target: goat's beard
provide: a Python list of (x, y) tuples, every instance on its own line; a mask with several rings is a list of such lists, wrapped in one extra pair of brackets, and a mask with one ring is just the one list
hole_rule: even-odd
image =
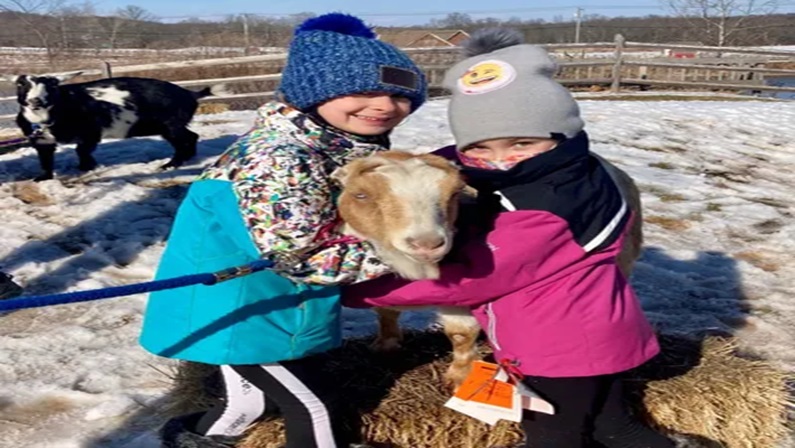
[(439, 264), (452, 248), (451, 243), (453, 239), (453, 230), (447, 229), (445, 237), (444, 250), (437, 256), (425, 258), (401, 250), (394, 246), (387, 248), (382, 248), (375, 244), (376, 250), (382, 260), (394, 269), (396, 274), (407, 279), (415, 280), (428, 279), (438, 279), (440, 276), (440, 269)]
[(380, 260), (395, 271), (397, 275), (410, 280), (433, 279), (438, 279), (440, 274), (438, 262), (422, 261), (415, 258), (393, 247), (387, 247), (372, 240), (358, 232), (346, 223), (342, 226), (341, 230), (343, 234), (354, 236), (372, 244)]
[(438, 262), (421, 261), (395, 249), (386, 249), (373, 244), (380, 259), (394, 270), (397, 275), (410, 280), (433, 279), (439, 278), (440, 272)]

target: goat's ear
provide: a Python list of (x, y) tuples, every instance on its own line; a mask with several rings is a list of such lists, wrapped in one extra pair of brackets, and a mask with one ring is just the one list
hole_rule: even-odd
[(389, 160), (386, 159), (377, 155), (372, 155), (364, 158), (357, 159), (335, 170), (331, 175), (332, 178), (344, 186), (347, 182), (351, 175), (361, 175), (376, 170), (376, 169), (389, 163)]
[(82, 74), (83, 73), (82, 69), (81, 71), (75, 71), (53, 75), (51, 76), (55, 78), (60, 82), (64, 82), (72, 79)]
[(350, 173), (350, 167), (347, 165), (338, 168), (333, 171), (331, 175), (332, 179), (342, 185), (346, 185), (345, 184)]
[(19, 77), (19, 75), (8, 75), (0, 74), (0, 82), (8, 82), (15, 83)]
[(424, 154), (419, 157), (424, 161), (424, 162), (432, 166), (442, 169), (450, 169), (459, 170), (460, 167), (453, 161), (443, 157), (433, 154)]

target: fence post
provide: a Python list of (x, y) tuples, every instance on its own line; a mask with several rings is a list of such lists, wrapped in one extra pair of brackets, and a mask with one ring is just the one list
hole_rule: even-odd
[(623, 51), (625, 42), (625, 38), (620, 34), (616, 34), (615, 39), (616, 48), (615, 49), (615, 62), (612, 71), (612, 77), (611, 92), (616, 93), (620, 91), (621, 72), (623, 61)]
[(112, 76), (112, 70), (111, 65), (108, 61), (103, 61), (100, 69), (101, 69), (102, 74), (103, 78), (111, 78)]

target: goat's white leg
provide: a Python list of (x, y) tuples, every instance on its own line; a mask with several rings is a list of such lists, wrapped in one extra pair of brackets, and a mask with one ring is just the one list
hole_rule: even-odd
[(375, 312), (377, 313), (379, 326), (378, 335), (372, 345), (373, 349), (377, 351), (393, 351), (400, 348), (403, 337), (398, 321), (401, 311), (389, 308), (375, 308)]
[(451, 387), (458, 388), (471, 371), (472, 362), (480, 358), (476, 348), (476, 341), (481, 329), (478, 323), (467, 308), (451, 307), (440, 307), (438, 313), (439, 321), (451, 342), (453, 349), (453, 360), (445, 375), (445, 379)]

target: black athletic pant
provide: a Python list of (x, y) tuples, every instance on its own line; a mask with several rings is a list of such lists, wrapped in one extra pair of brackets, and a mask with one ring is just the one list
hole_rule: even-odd
[(226, 398), (202, 416), (197, 425), (196, 432), (202, 435), (219, 435), (234, 436), (242, 434), (247, 427), (278, 409), (285, 422), (287, 443), (284, 448), (347, 448), (349, 443), (357, 442), (354, 431), (347, 427), (347, 417), (339, 405), (338, 388), (328, 382), (328, 375), (323, 370), (326, 366), (318, 358), (306, 358), (297, 360), (261, 365), (225, 365), (221, 367)]
[(623, 399), (623, 381), (616, 375), (569, 378), (525, 377), (525, 383), (554, 405), (556, 413), (552, 415), (526, 411), (521, 425), (526, 434), (527, 441), (525, 447), (533, 448), (671, 448), (675, 446), (671, 440), (650, 428), (629, 414)]

